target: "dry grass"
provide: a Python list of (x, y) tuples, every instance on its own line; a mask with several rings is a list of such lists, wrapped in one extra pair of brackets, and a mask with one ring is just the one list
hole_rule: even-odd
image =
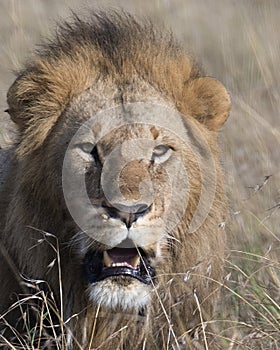
[[(231, 209), (231, 222), (225, 223), (230, 229), (228, 236), (228, 247), (227, 270), (217, 317), (213, 322), (216, 336), (215, 343), (207, 344), (209, 349), (280, 349), (280, 231), (279, 227), (280, 199), (280, 125), (279, 121), (280, 79), (279, 61), (280, 53), (280, 2), (276, 0), (248, 0), (244, 1), (224, 0), (173, 0), (157, 0), (123, 1), (95, 1), (95, 5), (106, 5), (121, 6), (134, 12), (148, 14), (156, 20), (163, 22), (173, 30), (186, 47), (192, 51), (202, 62), (207, 72), (221, 80), (227, 87), (231, 94), (233, 105), (231, 116), (223, 131), (224, 166), (227, 174)], [(66, 17), (70, 14), (69, 7), (76, 9), (85, 7), (87, 3), (73, 0), (64, 1), (44, 0), (7, 1), (0, 0), (0, 22), (1, 30), (0, 53), (0, 110), (5, 110), (5, 94), (13, 79), (12, 70), (17, 69), (34, 48), (34, 44), (49, 34), (59, 16)], [(7, 118), (1, 112), (0, 129), (0, 145), (8, 140), (3, 131), (8, 123)], [(32, 333), (24, 345), (26, 349), (32, 349)]]

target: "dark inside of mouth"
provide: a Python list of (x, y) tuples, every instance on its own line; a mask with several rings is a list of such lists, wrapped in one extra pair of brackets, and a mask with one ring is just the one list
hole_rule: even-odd
[[(139, 249), (139, 253), (138, 252), (136, 248), (114, 248), (103, 252), (89, 251), (86, 255), (84, 261), (84, 269), (88, 283), (93, 283), (98, 282), (110, 277), (117, 276), (125, 276), (134, 278), (147, 285), (151, 284), (152, 280), (155, 276), (155, 271), (151, 265), (147, 256), (143, 250)], [(138, 254), (141, 253), (141, 259)]]

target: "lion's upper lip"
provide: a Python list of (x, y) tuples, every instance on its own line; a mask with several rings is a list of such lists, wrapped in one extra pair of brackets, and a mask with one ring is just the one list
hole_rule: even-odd
[(151, 285), (152, 279), (155, 275), (155, 271), (152, 267), (146, 254), (142, 249), (130, 248), (116, 248), (118, 247), (102, 252), (95, 252), (91, 251), (86, 254), (84, 262), (84, 265), (87, 278), (90, 283), (98, 282), (109, 277), (118, 276), (129, 276), (137, 279), (143, 283)]

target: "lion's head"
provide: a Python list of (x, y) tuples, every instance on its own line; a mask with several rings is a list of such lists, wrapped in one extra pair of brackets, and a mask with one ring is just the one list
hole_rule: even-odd
[[(160, 320), (163, 307), (174, 307), (173, 316), (187, 329), (199, 323), (192, 291), (196, 290), (207, 316), (212, 312), (217, 284), (221, 280), (224, 243), (224, 234), (218, 224), (225, 221), (227, 209), (216, 144), (217, 132), (228, 116), (230, 104), (228, 95), (222, 84), (212, 78), (203, 77), (195, 64), (182, 50), (172, 37), (159, 34), (149, 23), (140, 24), (128, 15), (100, 15), (88, 22), (76, 19), (74, 23), (61, 28), (59, 34), (19, 76), (8, 92), (9, 113), (19, 129), (19, 143), (16, 150), (18, 165), (15, 170), (16, 182), (9, 208), (6, 213), (7, 221), (3, 236), (7, 249), (14, 259), (19, 271), (33, 278), (46, 278), (58, 298), (59, 288), (55, 269), (45, 275), (55, 254), (52, 249), (41, 244), (33, 245), (40, 231), (55, 235), (61, 246), (61, 263), (65, 313), (67, 319), (93, 305), (109, 310), (133, 313), (151, 313)], [(87, 324), (92, 323), (94, 316), (87, 315)], [(31, 248), (32, 264), (29, 257)]]

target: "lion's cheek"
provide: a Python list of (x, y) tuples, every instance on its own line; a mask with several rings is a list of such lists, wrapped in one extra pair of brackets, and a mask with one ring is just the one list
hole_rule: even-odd
[(164, 222), (161, 217), (149, 220), (148, 218), (139, 219), (128, 232), (128, 238), (132, 240), (137, 246), (147, 249), (152, 246), (155, 246), (163, 239), (165, 230), (164, 229)]

